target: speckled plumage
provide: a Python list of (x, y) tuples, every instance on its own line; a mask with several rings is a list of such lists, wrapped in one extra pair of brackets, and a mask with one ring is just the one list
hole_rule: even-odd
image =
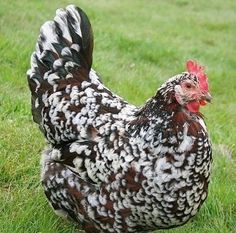
[(47, 22), (42, 26), (36, 49), (31, 58), (31, 69), (27, 72), (29, 85), (32, 95), (32, 111), (34, 120), (40, 127), (50, 145), (44, 152), (42, 156), (42, 172), (41, 177), (46, 196), (57, 214), (62, 215), (82, 224), (83, 229), (89, 233), (101, 232), (106, 233), (144, 232), (157, 229), (174, 227), (186, 223), (191, 217), (195, 215), (206, 198), (211, 164), (211, 146), (204, 121), (200, 113), (193, 113), (188, 111), (179, 104), (173, 96), (176, 85), (188, 78), (197, 83), (198, 79), (195, 75), (187, 72), (177, 75), (170, 79), (159, 88), (155, 96), (149, 99), (143, 107), (139, 108), (129, 104), (106, 88), (95, 71), (91, 69), (92, 63), (93, 37), (91, 28), (88, 18), (82, 10), (73, 6), (68, 6), (66, 10), (60, 9), (53, 21)]

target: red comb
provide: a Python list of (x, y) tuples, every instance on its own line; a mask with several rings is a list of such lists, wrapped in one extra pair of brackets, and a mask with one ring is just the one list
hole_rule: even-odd
[(208, 91), (208, 80), (206, 74), (204, 72), (205, 70), (203, 66), (199, 65), (196, 61), (190, 60), (189, 59), (186, 63), (187, 70), (188, 72), (193, 74), (197, 76), (199, 81), (200, 88), (204, 91)]

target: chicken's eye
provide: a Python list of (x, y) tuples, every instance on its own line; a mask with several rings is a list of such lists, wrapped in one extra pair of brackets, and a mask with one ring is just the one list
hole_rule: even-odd
[(186, 83), (185, 86), (187, 89), (191, 89), (192, 87), (191, 83)]

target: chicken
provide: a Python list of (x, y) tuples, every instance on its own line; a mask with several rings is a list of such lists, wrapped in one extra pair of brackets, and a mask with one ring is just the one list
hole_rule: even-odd
[(211, 145), (207, 130), (202, 115), (199, 111), (200, 106), (206, 105), (211, 99), (209, 92), (208, 81), (203, 67), (196, 62), (191, 60), (187, 61), (187, 71), (170, 78), (157, 90), (156, 94), (141, 107), (137, 107), (128, 103), (105, 87), (98, 75), (92, 68), (93, 36), (90, 23), (86, 15), (80, 8), (71, 5), (64, 9), (57, 10), (54, 20), (45, 23), (41, 28), (35, 51), (31, 58), (31, 68), (27, 73), (28, 81), (32, 96), (32, 112), (34, 121), (39, 125), (47, 140), (49, 145), (42, 155), (42, 168), (41, 179), (47, 199), (57, 214), (73, 220), (81, 225), (86, 233), (110, 233), (145, 232), (157, 229), (170, 228), (182, 225), (197, 213), (207, 196), (212, 157)]

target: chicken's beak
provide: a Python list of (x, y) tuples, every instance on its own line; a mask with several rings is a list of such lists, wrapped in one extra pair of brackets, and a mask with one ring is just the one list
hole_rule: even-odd
[(208, 103), (206, 102), (211, 103), (212, 97), (208, 91), (207, 93), (205, 93), (201, 96), (200, 103), (201, 105), (205, 105)]
[(208, 91), (206, 94), (204, 94), (203, 98), (205, 98), (203, 99), (209, 103), (211, 103), (212, 97)]

